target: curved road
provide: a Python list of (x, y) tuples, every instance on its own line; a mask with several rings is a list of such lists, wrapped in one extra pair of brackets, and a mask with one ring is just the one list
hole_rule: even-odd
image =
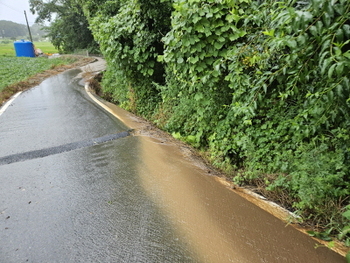
[(236, 194), (203, 172), (203, 168), (195, 165), (170, 143), (128, 134), (128, 127), (94, 103), (74, 78), (80, 71), (72, 70), (46, 80), (39, 86), (21, 94), (0, 117), (0, 263), (34, 262), (241, 262), (345, 262), (344, 258), (324, 247), (315, 249), (315, 241), (279, 220)]

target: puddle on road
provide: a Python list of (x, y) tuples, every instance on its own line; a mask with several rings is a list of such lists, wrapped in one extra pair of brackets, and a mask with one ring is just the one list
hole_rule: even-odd
[[(145, 190), (153, 201), (158, 204), (168, 217), (174, 228), (186, 241), (191, 246), (191, 250), (198, 256), (201, 262), (235, 262), (239, 263), (250, 262), (291, 262), (295, 263), (316, 262), (344, 262), (344, 257), (324, 247), (315, 248), (316, 241), (274, 216), (277, 210), (267, 212), (251, 202), (242, 197), (243, 193), (238, 194), (231, 190), (216, 177), (208, 175), (202, 166), (185, 157), (177, 145), (162, 139), (151, 138), (152, 131), (139, 134), (143, 157), (141, 163), (139, 163), (140, 179)], [(112, 107), (118, 117), (128, 126), (132, 128), (145, 130), (145, 125), (128, 113), (108, 103), (108, 107)], [(269, 210), (269, 206), (264, 208)]]

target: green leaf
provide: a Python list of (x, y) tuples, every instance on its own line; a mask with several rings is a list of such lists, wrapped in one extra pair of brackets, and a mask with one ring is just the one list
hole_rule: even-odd
[(189, 58), (189, 62), (193, 64), (197, 63), (199, 61), (199, 57), (197, 56), (193, 57), (191, 57)]
[(198, 101), (202, 99), (204, 97), (202, 93), (196, 93), (194, 97), (195, 100)]
[(328, 13), (324, 13), (323, 17), (322, 18), (323, 21), (325, 26), (326, 26), (327, 29), (329, 27), (331, 22), (331, 18), (329, 14)]
[(339, 76), (343, 75), (344, 71), (344, 66), (345, 62), (342, 61), (342, 62), (337, 63), (336, 72), (338, 76)]
[(157, 58), (158, 63), (159, 62), (163, 62), (164, 60), (164, 55), (158, 55)]
[(306, 39), (305, 35), (300, 35), (297, 37), (297, 41), (299, 45), (304, 45), (306, 43)]
[(193, 135), (190, 135), (186, 137), (185, 140), (186, 142), (192, 144), (196, 144), (197, 142), (197, 137)]
[(323, 21), (317, 21), (316, 25), (317, 31), (319, 35), (322, 35), (324, 29), (325, 31), (327, 27), (324, 27), (323, 23), (321, 22)]
[(350, 50), (342, 54), (343, 56), (349, 59), (350, 59)]
[(340, 43), (341, 42), (343, 42), (344, 38), (344, 33), (342, 29), (340, 27), (336, 32), (336, 41)]
[(177, 60), (177, 63), (181, 64), (181, 63), (185, 62), (184, 61), (183, 57), (179, 57)]
[(220, 36), (218, 39), (219, 42), (225, 42), (227, 40), (225, 38)]
[(350, 220), (350, 210), (348, 210), (341, 215), (349, 220)]
[(267, 93), (267, 84), (264, 83), (263, 85), (263, 89), (265, 94)]
[(331, 58), (324, 59), (325, 57), (325, 56), (329, 55), (329, 52), (328, 51), (323, 54), (322, 55), (320, 58), (320, 63), (322, 63), (321, 69), (321, 73), (322, 75), (325, 74), (326, 70), (326, 69), (329, 65), (332, 60)]
[(336, 12), (340, 15), (343, 15), (345, 10), (345, 6), (340, 4), (336, 4), (335, 6), (334, 4), (334, 8)]
[(323, 53), (326, 49), (330, 49), (331, 44), (331, 40), (329, 39), (327, 40), (326, 40), (323, 42), (322, 47), (320, 53)]
[(341, 56), (342, 54), (342, 52), (340, 48), (338, 47), (334, 47), (333, 49), (335, 53), (336, 56)]
[(275, 31), (275, 29), (273, 29), (269, 31), (263, 31), (262, 33), (265, 35), (272, 37), (274, 37)]
[(229, 34), (229, 39), (232, 41), (234, 41), (240, 37), (238, 34), (231, 34), (230, 36)]
[(199, 14), (194, 14), (193, 19), (192, 17), (192, 22), (195, 24), (200, 20), (203, 18), (197, 15)]
[(151, 68), (147, 70), (147, 74), (151, 76), (152, 76), (154, 72), (155, 71)]
[(309, 30), (313, 36), (317, 36), (318, 35), (318, 31), (316, 27), (316, 25), (315, 27), (314, 25), (310, 27)]
[(226, 16), (226, 20), (230, 23), (234, 22), (233, 21), (237, 22), (242, 18), (238, 15), (234, 14), (230, 14)]
[[(331, 89), (327, 94), (328, 94), (328, 97), (329, 101), (333, 101), (334, 97), (334, 93)], [(322, 109), (320, 109), (319, 113), (322, 113)]]
[(214, 45), (214, 47), (218, 50), (219, 50), (223, 47), (225, 43), (220, 42), (216, 42)]
[(342, 85), (338, 84), (336, 88), (336, 92), (338, 97), (342, 97), (343, 95), (343, 89)]
[(343, 86), (348, 89), (350, 88), (350, 82), (349, 78), (345, 77), (343, 79)]
[(343, 31), (346, 38), (349, 38), (350, 36), (350, 25), (349, 24), (345, 24), (344, 26), (343, 24)]
[(334, 64), (329, 68), (328, 73), (328, 78), (331, 79), (336, 66), (338, 65), (336, 64)]
[(172, 135), (175, 139), (181, 139), (182, 137), (180, 133), (181, 132), (175, 132), (177, 133), (173, 132)]
[(308, 236), (315, 237), (317, 234), (317, 232), (313, 231), (305, 231), (310, 235)]
[(345, 236), (349, 233), (350, 233), (350, 225), (348, 226), (346, 226), (343, 228), (338, 236), (339, 241), (340, 240), (343, 240)]
[(286, 44), (287, 44), (287, 47), (288, 45), (291, 49), (295, 49), (297, 46), (297, 42), (293, 39), (289, 39), (291, 40), (288, 40)]

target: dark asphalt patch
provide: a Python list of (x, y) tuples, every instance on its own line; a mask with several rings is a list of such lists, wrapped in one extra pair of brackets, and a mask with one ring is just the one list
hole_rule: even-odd
[(41, 158), (52, 155), (70, 151), (100, 144), (117, 139), (126, 137), (130, 135), (129, 131), (103, 136), (98, 138), (83, 140), (84, 141), (75, 142), (59, 146), (52, 147), (44, 149), (32, 151), (16, 154), (6, 156), (0, 158), (0, 165), (4, 165), (34, 159)]

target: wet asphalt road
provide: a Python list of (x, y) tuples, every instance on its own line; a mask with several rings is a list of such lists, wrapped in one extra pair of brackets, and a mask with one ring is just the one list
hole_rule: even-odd
[[(138, 145), (137, 138), (125, 136), (121, 138), (109, 138), (109, 134), (119, 134), (129, 129), (90, 101), (83, 88), (71, 79), (79, 72), (73, 70), (46, 80), (39, 86), (20, 95), (0, 118), (0, 158), (4, 157), (0, 163), (0, 262), (6, 263), (35, 262), (190, 262), (195, 258), (173, 231), (155, 205), (147, 196), (138, 182), (135, 160), (132, 156), (137, 152)], [(102, 142), (95, 143), (96, 139), (108, 135)], [(93, 145), (83, 145), (91, 141)]]
[(169, 142), (129, 135), (124, 124), (92, 102), (82, 86), (78, 86), (78, 80), (71, 80), (79, 71), (73, 70), (46, 80), (39, 86), (21, 94), (0, 117), (0, 263), (101, 262), (198, 262), (219, 263), (282, 262), (311, 263), (345, 262), (344, 258), (324, 247), (314, 249), (316, 242), (255, 205), (247, 201), (204, 172), (200, 165), (194, 163)]

